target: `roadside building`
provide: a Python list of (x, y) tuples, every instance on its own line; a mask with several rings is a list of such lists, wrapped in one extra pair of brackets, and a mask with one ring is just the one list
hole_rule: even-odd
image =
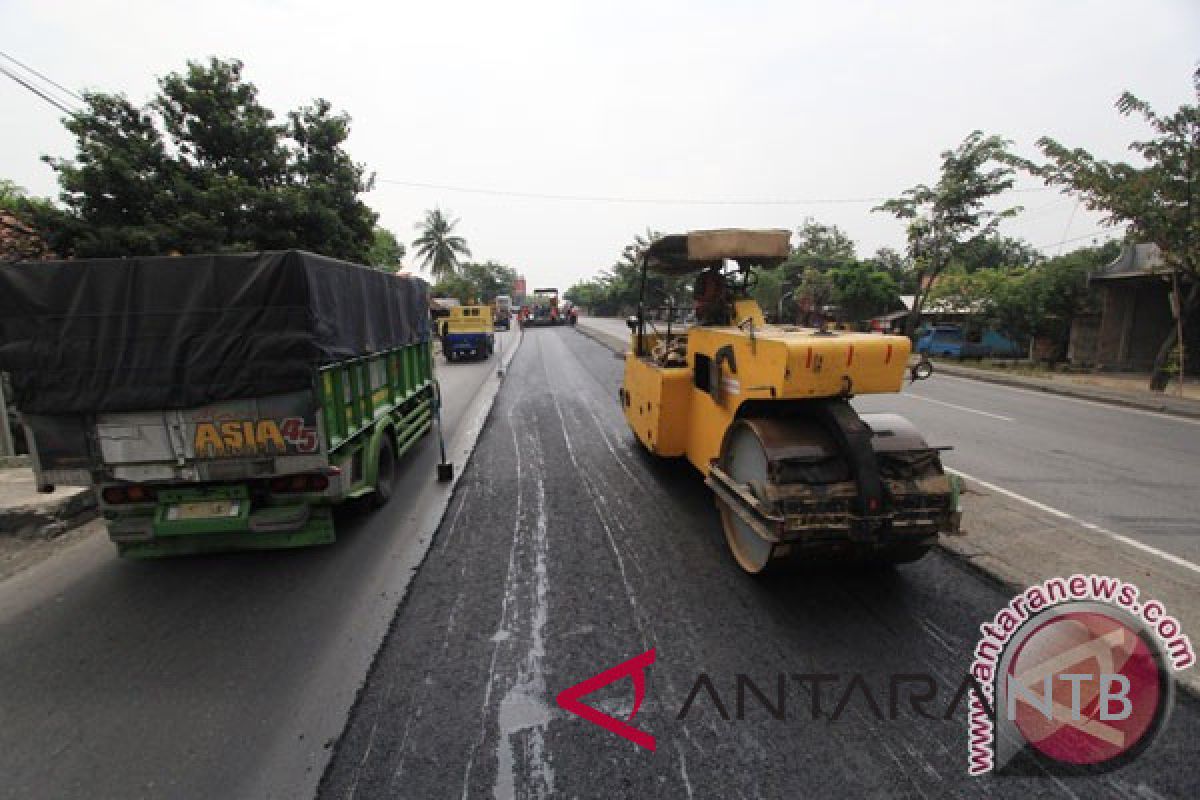
[(1151, 369), (1158, 349), (1175, 323), (1170, 304), (1170, 268), (1162, 258), (1159, 248), (1153, 244), (1138, 244), (1124, 247), (1115, 261), (1089, 275), (1089, 287), (1095, 294), (1095, 312), (1078, 315), (1072, 324), (1068, 357), (1071, 365), (1118, 371), (1145, 371)]
[(0, 260), (6, 261), (25, 260), (43, 260), (55, 257), (43, 237), (30, 225), (8, 210), (0, 209)]
[[(967, 326), (984, 311), (981, 303), (956, 303), (948, 299), (942, 298), (933, 300), (925, 300), (916, 329), (925, 329), (937, 324), (956, 324)], [(884, 331), (902, 331), (906, 319), (912, 312), (915, 296), (911, 294), (903, 294), (898, 296), (900, 308), (872, 318), (869, 322), (870, 329)]]

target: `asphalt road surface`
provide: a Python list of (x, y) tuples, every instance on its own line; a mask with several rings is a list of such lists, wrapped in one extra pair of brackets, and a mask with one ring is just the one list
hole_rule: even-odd
[[(1181, 696), (1165, 733), (1142, 758), (1122, 770), (1097, 777), (1056, 778), (1023, 761), (1013, 775), (975, 779), (966, 775), (965, 702), (943, 720), (966, 671), (979, 626), (1009, 600), (1004, 592), (939, 552), (895, 571), (802, 573), (763, 581), (743, 575), (728, 555), (709, 493), (687, 463), (656, 461), (634, 444), (615, 401), (621, 367), (608, 350), (569, 329), (528, 331), (447, 515), (376, 660), (321, 785), (321, 798), (699, 797), (1195, 797), (1200, 780), (1194, 760), (1200, 725), (1196, 701)], [(653, 648), (657, 659), (647, 670), (646, 699), (633, 724), (657, 738), (653, 753), (560, 709), (554, 700), (560, 691)], [(896, 719), (890, 719), (890, 675), (929, 675), (937, 688), (934, 719), (919, 718), (900, 694)], [(633, 708), (632, 681), (622, 678), (587, 700), (623, 720)], [(785, 719), (771, 715), (747, 688), (741, 715), (736, 703), (738, 675), (746, 676), (775, 703), (779, 676), (784, 678)], [(708, 675), (730, 718), (724, 719), (706, 692), (683, 710), (701, 674)], [(980, 434), (979, 443), (954, 440), (965, 460), (974, 446), (998, 447)], [(837, 676), (818, 688), (794, 674)]]
[[(338, 514), (339, 542), (324, 548), (133, 562), (118, 560), (106, 536), (94, 536), (53, 559), (0, 584), (0, 798), (217, 798), (310, 796), (405, 585), (411, 578), (414, 520), (412, 499), (431, 487), (438, 458), (436, 438), (427, 435), (401, 463), (392, 504), (371, 515)], [(454, 435), (497, 361), (446, 365), (438, 358), (448, 435)], [(497, 334), (508, 348), (519, 334)]]

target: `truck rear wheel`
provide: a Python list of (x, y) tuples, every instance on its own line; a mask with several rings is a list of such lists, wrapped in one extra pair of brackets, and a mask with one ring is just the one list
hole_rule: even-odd
[(386, 505), (392, 497), (396, 468), (394, 449), (390, 435), (384, 435), (380, 448), (377, 465), (375, 490), (371, 497), (371, 507), (380, 508)]

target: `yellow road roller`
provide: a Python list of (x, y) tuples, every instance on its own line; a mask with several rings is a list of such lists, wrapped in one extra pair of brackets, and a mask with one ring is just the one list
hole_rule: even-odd
[[(857, 394), (900, 392), (907, 373), (911, 342), (904, 336), (842, 332), (766, 323), (761, 307), (749, 296), (760, 270), (776, 268), (789, 256), (789, 231), (728, 229), (665, 236), (651, 244), (643, 254), (638, 314), (628, 320), (632, 336), (619, 397), (628, 424), (645, 449), (662, 458), (687, 457), (714, 494), (730, 551), (742, 569), (754, 574), (785, 564), (837, 561), (900, 563), (922, 558), (941, 534), (958, 529), (958, 485), (944, 472), (939, 454), (906, 419), (894, 414), (859, 414), (848, 401)], [(681, 323), (679, 309), (647, 305), (647, 273), (678, 277), (696, 273), (694, 320)]]

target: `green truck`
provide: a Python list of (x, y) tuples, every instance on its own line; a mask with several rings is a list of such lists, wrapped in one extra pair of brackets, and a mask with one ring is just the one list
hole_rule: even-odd
[(297, 250), (226, 255), (29, 262), (0, 265), (0, 369), (9, 373), (40, 489), (66, 484), (92, 486), (119, 554), (137, 558), (231, 550), (297, 547), (334, 542), (333, 506), (352, 500), (378, 506), (389, 501), (397, 462), (431, 427), (436, 399), (427, 284), (418, 278), (396, 276)]

